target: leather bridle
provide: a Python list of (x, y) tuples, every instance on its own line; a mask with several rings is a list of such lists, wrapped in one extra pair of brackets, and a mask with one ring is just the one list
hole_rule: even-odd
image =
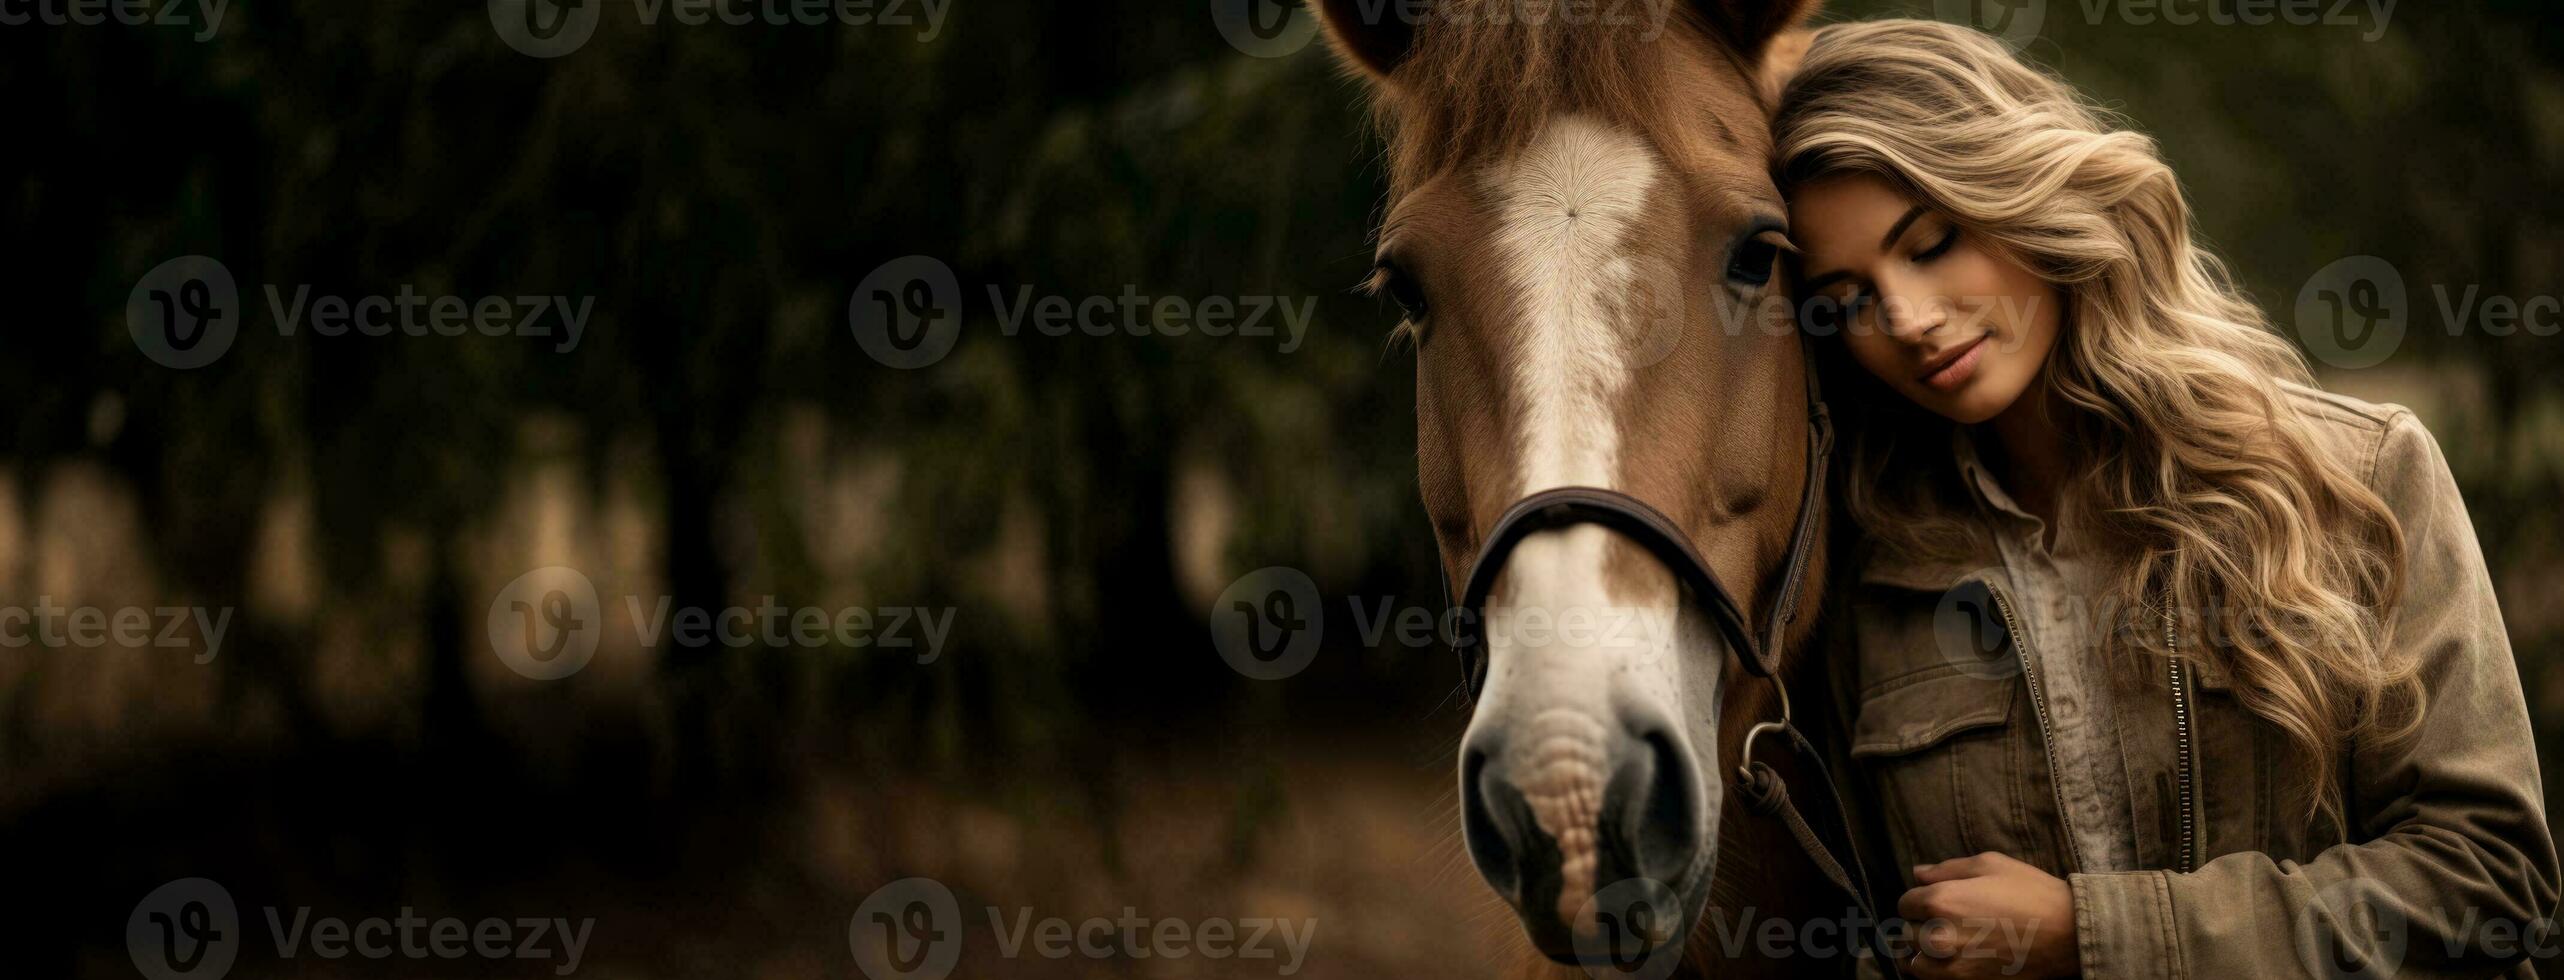
[[(1459, 657), (1471, 700), (1481, 693), (1488, 670), (1483, 610), (1499, 573), (1513, 550), (1532, 534), (1587, 524), (1603, 526), (1646, 549), (1670, 570), (1686, 594), (1710, 615), (1747, 672), (1770, 682), (1779, 696), (1780, 718), (1758, 722), (1747, 730), (1736, 775), (1742, 795), (1755, 810), (1782, 819), (1819, 869), (1850, 896), (1868, 920), (1872, 950), (1890, 975), (1899, 975), (1865, 884), (1867, 877), (1851, 845), (1849, 813), (1817, 749), (1794, 724), (1778, 661), (1798, 607), (1805, 573), (1817, 546), (1833, 439), (1831, 416), (1820, 392), (1814, 350), (1805, 349), (1808, 455), (1800, 501), (1780, 578), (1760, 620), (1748, 620), (1742, 606), (1716, 577), (1686, 533), (1663, 513), (1626, 492), (1585, 486), (1562, 486), (1531, 493), (1508, 507), (1489, 530), (1470, 566), (1452, 617), (1452, 644)], [(1799, 813), (1778, 773), (1754, 756), (1758, 736), (1779, 733), (1817, 774), (1841, 822), (1849, 863), (1838, 860)]]
[(1755, 735), (1792, 726), (1785, 687), (1779, 677), (1781, 652), (1796, 615), (1807, 568), (1817, 547), (1833, 439), (1831, 416), (1821, 392), (1813, 349), (1806, 349), (1807, 459), (1800, 498), (1780, 576), (1757, 628), (1680, 527), (1661, 512), (1630, 494), (1600, 487), (1564, 486), (1534, 492), (1516, 501), (1499, 516), (1479, 546), (1456, 602), (1452, 639), (1472, 700), (1481, 692), (1487, 675), (1483, 611), (1497, 578), (1514, 549), (1532, 534), (1586, 524), (1601, 525), (1645, 548), (1669, 569), (1687, 594), (1707, 611), (1749, 674), (1770, 681), (1781, 694), (1782, 718), (1750, 728), (1743, 760), (1750, 766)]

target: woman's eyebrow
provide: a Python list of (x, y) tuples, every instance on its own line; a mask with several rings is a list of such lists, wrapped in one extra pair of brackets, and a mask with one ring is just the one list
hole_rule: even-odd
[(1919, 204), (1909, 209), (1895, 224), (1893, 224), (1882, 239), (1879, 247), (1882, 251), (1891, 250), (1897, 241), (1916, 219), (1917, 220), (1927, 209)]

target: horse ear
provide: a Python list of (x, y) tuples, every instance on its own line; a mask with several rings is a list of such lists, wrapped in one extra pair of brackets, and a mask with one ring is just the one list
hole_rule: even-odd
[(1382, 84), (1413, 45), (1415, 16), (1426, 6), (1422, 0), (1314, 0), (1331, 47), (1348, 64)]
[(1812, 28), (1794, 27), (1784, 31), (1769, 42), (1757, 69), (1758, 81), (1767, 105), (1777, 106), (1784, 88), (1803, 62), (1815, 33)]
[(1774, 39), (1796, 27), (1815, 12), (1821, 0), (1693, 0), (1707, 22), (1750, 60), (1760, 64)]

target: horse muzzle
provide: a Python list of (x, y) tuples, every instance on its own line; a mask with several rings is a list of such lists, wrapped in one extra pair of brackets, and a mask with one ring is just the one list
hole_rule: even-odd
[(1715, 857), (1713, 801), (1688, 735), (1661, 712), (1635, 706), (1598, 710), (1551, 706), (1519, 721), (1483, 713), (1464, 741), (1461, 776), (1465, 842), (1481, 875), (1510, 903), (1537, 949), (1554, 960), (1576, 964), (1648, 955), (1667, 943), (1679, 945), (1705, 892)]

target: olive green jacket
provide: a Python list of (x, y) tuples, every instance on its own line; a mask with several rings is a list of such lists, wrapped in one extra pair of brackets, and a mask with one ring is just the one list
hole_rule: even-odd
[(2521, 683), (2472, 525), (2438, 446), (2408, 410), (2292, 387), (2289, 396), (2316, 425), (2322, 446), (2366, 477), (2402, 524), (2407, 582), (2390, 643), (2419, 661), (2428, 700), (2424, 728), (2406, 743), (2347, 747), (2338, 765), (2349, 830), (2306, 819), (2287, 737), (2248, 710), (2213, 662), (2163, 657), (2113, 657), (2110, 673), (2139, 867), (2153, 870), (2085, 873), (2078, 869), (2050, 775), (2038, 669), (2013, 640), (2010, 583), (1991, 544), (1974, 560), (1932, 565), (1886, 562), (1869, 553), (1847, 562), (1828, 598), (1840, 775), (1860, 814), (1862, 849), (1887, 915), (1918, 864), (1993, 850), (2069, 880), (2083, 970), (2092, 978), (2357, 976), (2361, 959), (2378, 968), (2367, 976), (2530, 975), (2564, 943), (2552, 926), (2560, 880)]

